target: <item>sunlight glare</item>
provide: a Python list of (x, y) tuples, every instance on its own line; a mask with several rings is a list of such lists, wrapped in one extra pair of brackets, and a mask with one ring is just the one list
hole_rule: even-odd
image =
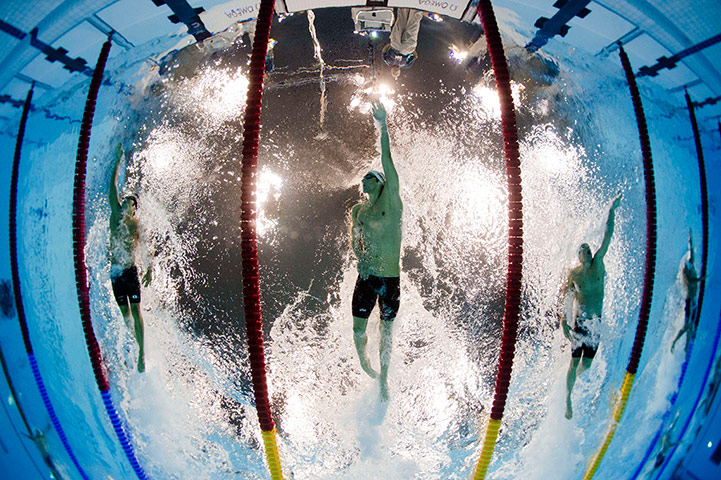
[(376, 83), (371, 85), (366, 84), (353, 94), (349, 106), (351, 110), (357, 110), (362, 113), (367, 114), (371, 112), (371, 104), (370, 100), (373, 98), (378, 98), (385, 108), (389, 115), (392, 111), (396, 104), (395, 100), (391, 97), (396, 93), (391, 87), (383, 83)]
[(178, 142), (164, 131), (153, 131), (154, 142), (149, 142), (145, 154), (149, 164), (161, 174), (167, 171), (174, 166), (174, 159), (180, 158), (184, 157), (182, 150)]
[(456, 44), (451, 44), (449, 48), (449, 57), (452, 63), (460, 64), (467, 58), (468, 52), (455, 45)]
[(191, 87), (190, 95), (192, 104), (202, 109), (205, 114), (219, 121), (230, 119), (242, 113), (246, 98), (249, 81), (239, 68), (235, 72), (225, 70), (209, 71), (197, 79)]
[(264, 206), (271, 197), (275, 202), (280, 198), (283, 181), (281, 177), (273, 172), (267, 169), (260, 172), (258, 176), (257, 189), (257, 209), (258, 213), (257, 220), (257, 232), (259, 236), (262, 236), (278, 226), (278, 219), (269, 218), (265, 211)]
[(463, 198), (462, 207), (454, 210), (452, 216), (453, 225), (460, 230), (469, 232), (487, 229), (498, 222), (506, 221), (502, 218), (495, 218), (496, 213), (503, 212), (505, 194), (504, 189), (491, 177), (490, 172), (478, 171), (468, 171), (457, 184), (456, 193), (456, 198)]
[[(480, 106), (491, 118), (500, 119), (501, 117), (501, 108), (500, 101), (497, 90), (479, 83), (472, 90), (473, 95), (478, 101)], [(524, 86), (515, 82), (511, 82), (511, 94), (516, 108), (520, 105), (521, 93), (524, 89)]]

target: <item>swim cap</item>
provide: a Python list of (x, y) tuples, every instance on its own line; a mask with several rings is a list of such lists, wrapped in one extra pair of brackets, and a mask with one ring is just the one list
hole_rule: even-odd
[(385, 177), (383, 173), (375, 170), (369, 170), (366, 176), (367, 178), (369, 174), (375, 177), (381, 184), (385, 184)]
[(135, 195), (129, 194), (125, 196), (124, 196), (121, 203), (122, 203), (126, 200), (131, 200), (136, 208), (137, 208), (137, 198)]

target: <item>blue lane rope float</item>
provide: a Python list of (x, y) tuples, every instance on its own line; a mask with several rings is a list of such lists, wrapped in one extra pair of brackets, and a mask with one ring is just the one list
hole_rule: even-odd
[(683, 383), (693, 348), (693, 340), (690, 340), (688, 353), (681, 367), (681, 372), (676, 390), (673, 394), (669, 402), (670, 406), (664, 414), (662, 420), (658, 429), (647, 449), (644, 456), (629, 480), (636, 480), (641, 473), (644, 467), (652, 455), (654, 450), (664, 431), (668, 420), (674, 410), (675, 404), (679, 396), (680, 388)]
[[(704, 377), (703, 386), (700, 390), (691, 410), (693, 412), (695, 412), (702, 399), (709, 376), (710, 376), (714, 361), (714, 356), (711, 354)], [(667, 455), (663, 464), (654, 478), (654, 480), (658, 480), (669, 463), (679, 445), (675, 445)], [(721, 337), (721, 316), (719, 316), (716, 333), (714, 340), (712, 351), (717, 351)], [(678, 438), (682, 438), (686, 433), (694, 416), (692, 413), (687, 419), (681, 430), (678, 434)]]
[(36, 384), (41, 395), (43, 403), (54, 427), (69, 457), (84, 480), (89, 480), (74, 453), (50, 399), (34, 354), (27, 324), (22, 297), (19, 273), (19, 268), (17, 246), (17, 205), (19, 166), (24, 135), (33, 95), (33, 86), (28, 93), (24, 105), (16, 145), (11, 178), (9, 218), (9, 237), (13, 289), (17, 314), (26, 351)]
[(85, 261), (85, 185), (88, 151), (93, 120), (98, 94), (111, 45), (110, 36), (102, 47), (91, 82), (85, 107), (79, 138), (74, 182), (73, 215), (73, 238), (74, 262), (78, 300), (86, 343), (96, 381), (107, 413), (117, 437), (132, 468), (139, 479), (144, 480), (148, 478), (137, 460), (132, 443), (113, 404), (110, 392), (110, 386), (104, 371), (102, 358), (97, 340), (93, 330), (90, 307), (88, 282)]

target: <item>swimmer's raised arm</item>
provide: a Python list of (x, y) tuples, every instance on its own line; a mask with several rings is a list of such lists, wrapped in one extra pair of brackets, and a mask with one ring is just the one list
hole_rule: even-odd
[(615, 222), (615, 211), (619, 204), (623, 194), (619, 194), (613, 201), (609, 210), (604, 237), (601, 245), (594, 257), (594, 260), (598, 259), (602, 261), (608, 249), (611, 238), (614, 232)]
[(706, 277), (704, 276), (700, 276), (695, 269), (694, 264), (695, 262), (693, 242), (691, 233), (689, 230), (689, 237), (688, 241), (689, 249), (689, 258), (684, 267), (684, 273), (687, 283), (698, 283)]
[(381, 137), (380, 135), (381, 147), (381, 160), (386, 180), (384, 188), (397, 195), (399, 191), (399, 178), (392, 159), (386, 120), (387, 115), (383, 104), (378, 100), (374, 100), (372, 104), (372, 109), (373, 117), (380, 123)]

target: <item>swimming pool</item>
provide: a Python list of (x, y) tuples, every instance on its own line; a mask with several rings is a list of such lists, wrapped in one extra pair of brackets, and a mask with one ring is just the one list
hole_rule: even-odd
[[(267, 76), (260, 154), (260, 256), (269, 384), (284, 468), (298, 478), (467, 478), (476, 460), (490, 405), (501, 330), (506, 232), (500, 111), (486, 59), (467, 73), (448, 59), (448, 44), (472, 40), (473, 28), (451, 22), (422, 24), (418, 62), (394, 83), (377, 59), (371, 70), (367, 39), (352, 35), (347, 17), (319, 9), (315, 20), (326, 70), (320, 75), (306, 16), (296, 14), (274, 28), (276, 69)], [(179, 41), (171, 37), (111, 57), (93, 128), (87, 184), (87, 257), (92, 315), (116, 406), (144, 470), (153, 478), (266, 478), (247, 362), (239, 270), (239, 117), (244, 101), (247, 44), (220, 42), (203, 50), (190, 46), (171, 58), (161, 56)], [(643, 272), (645, 205), (636, 125), (618, 59), (581, 55), (561, 41), (531, 58), (522, 46), (533, 30), (516, 24), (517, 14), (500, 8), (518, 111), (525, 212), (523, 309), (508, 403), (489, 478), (578, 478), (604, 436), (635, 334)], [(88, 83), (79, 79), (51, 104), (53, 112), (72, 120), (56, 120), (36, 111), (30, 115), (19, 175), (20, 280), (35, 356), (71, 448), (90, 478), (132, 478), (134, 474), (114, 435), (92, 375), (78, 315), (72, 260), (71, 218), (72, 176), (79, 126), (76, 120)], [(619, 472), (650, 474), (660, 453), (675, 459), (660, 474), (667, 478), (689, 445), (645, 454), (659, 430), (685, 431), (689, 444), (703, 421), (707, 383), (714, 373), (719, 320), (716, 280), (710, 267), (703, 313), (677, 402), (671, 405), (685, 361), (684, 349), (669, 347), (683, 323), (683, 290), (679, 270), (690, 228), (700, 249), (698, 169), (686, 112), (657, 85), (641, 85), (656, 169), (659, 221), (658, 259), (651, 322), (637, 378), (624, 417), (597, 476), (616, 479)], [(395, 329), (389, 405), (378, 404), (376, 385), (359, 371), (351, 340), (350, 301), (356, 274), (347, 243), (346, 213), (361, 196), (357, 186), (364, 172), (378, 165), (375, 130), (368, 116), (367, 81), (374, 73), (381, 79), (404, 204), (403, 301)], [(608, 205), (618, 192), (624, 195), (608, 257), (602, 345), (591, 370), (579, 379), (574, 398), (578, 406), (572, 422), (562, 418), (569, 347), (557, 327), (557, 292), (582, 240), (598, 247)], [(144, 245), (141, 261), (153, 269), (152, 287), (143, 290), (148, 370), (143, 376), (134, 372), (135, 345), (112, 299), (107, 258), (107, 191), (113, 150), (122, 141), (128, 153), (126, 188), (138, 195)], [(61, 476), (80, 478), (47, 418), (12, 314), (2, 320), (2, 348), (23, 410), (33, 425), (46, 431), (47, 447)], [(719, 140), (706, 131), (703, 142), (717, 156)], [(712, 239), (716, 185), (710, 180)], [(3, 151), (12, 152), (14, 139), (2, 137)], [(717, 178), (717, 164), (709, 162), (709, 179)], [(377, 348), (378, 337), (371, 328), (370, 350)], [(22, 425), (6, 402), (13, 425)], [(36, 452), (27, 456), (44, 468)], [(19, 435), (14, 449), (28, 443)]]

